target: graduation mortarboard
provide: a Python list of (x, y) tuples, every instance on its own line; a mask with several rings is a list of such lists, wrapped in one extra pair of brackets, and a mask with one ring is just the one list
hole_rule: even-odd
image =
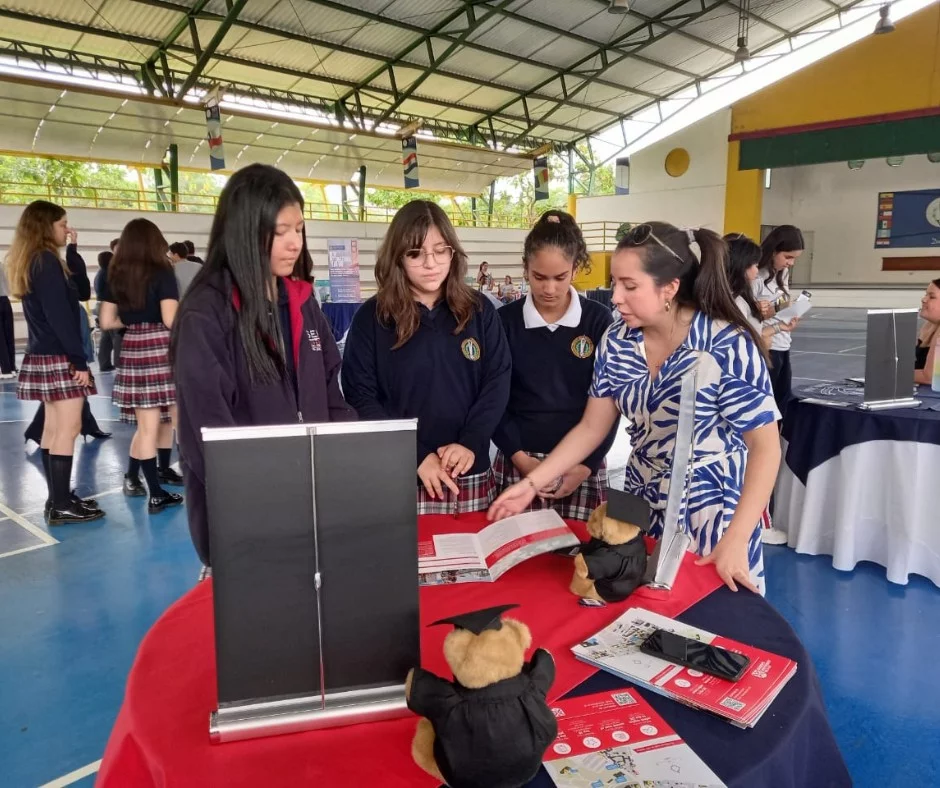
[(635, 525), (645, 532), (650, 530), (650, 504), (640, 497), (624, 491), (612, 488), (608, 488), (607, 492), (608, 496), (606, 513), (611, 519)]
[(446, 624), (450, 624), (459, 629), (466, 629), (477, 635), (488, 629), (499, 630), (502, 626), (501, 615), (508, 610), (519, 607), (519, 604), (507, 604), (456, 615), (441, 619), (432, 623), (431, 626)]

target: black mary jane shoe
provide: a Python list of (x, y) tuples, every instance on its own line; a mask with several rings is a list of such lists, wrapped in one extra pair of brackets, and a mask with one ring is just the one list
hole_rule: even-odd
[(179, 505), (183, 503), (183, 496), (176, 493), (169, 492), (164, 490), (161, 494), (155, 495), (151, 495), (148, 502), (148, 513), (155, 514), (160, 512), (167, 508)]
[[(78, 496), (74, 489), (70, 493), (70, 498), (73, 503), (78, 503), (85, 507), (85, 508), (95, 510), (100, 508), (98, 502), (95, 498), (82, 498)], [(51, 509), (51, 502), (50, 507)]]
[(81, 524), (91, 522), (105, 517), (105, 511), (98, 509), (89, 509), (81, 505), (70, 501), (69, 505), (63, 508), (58, 509), (53, 506), (50, 507), (48, 515), (46, 519), (49, 526), (53, 526), (69, 524)]
[(123, 483), (123, 494), (128, 497), (142, 497), (147, 495), (147, 492), (143, 484), (139, 478), (127, 475), (125, 475)]
[(82, 433), (83, 438), (87, 442), (88, 437), (95, 439), (104, 440), (112, 437), (112, 433), (103, 431), (99, 429), (91, 431)]
[(166, 484), (170, 486), (183, 486), (184, 482), (182, 475), (170, 467), (158, 471), (158, 477), (161, 484)]

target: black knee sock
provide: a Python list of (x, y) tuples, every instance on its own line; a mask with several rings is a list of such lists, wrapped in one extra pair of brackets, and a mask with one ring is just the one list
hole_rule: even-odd
[(67, 509), (71, 503), (71, 489), (70, 484), (73, 460), (72, 456), (55, 455), (49, 454), (49, 461), (51, 484), (51, 495), (54, 509)]
[(129, 457), (129, 461), (126, 476), (139, 480), (139, 476), (141, 461), (133, 457)]
[(161, 471), (170, 469), (172, 448), (158, 448), (158, 466)]
[(163, 490), (159, 482), (156, 458), (152, 458), (140, 460), (140, 465), (146, 480), (149, 491), (150, 497), (154, 497), (163, 494)]
[(41, 449), (42, 461), (44, 471), (47, 483), (47, 498), (51, 501), (53, 497), (52, 480), (52, 476), (49, 463), (50, 451), (49, 449)]

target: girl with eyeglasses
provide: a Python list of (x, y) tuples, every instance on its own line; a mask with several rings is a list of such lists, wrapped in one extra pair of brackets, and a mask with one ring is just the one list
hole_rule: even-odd
[(681, 230), (664, 223), (638, 225), (620, 241), (612, 258), (613, 300), (620, 314), (599, 345), (589, 398), (582, 418), (552, 452), (520, 482), (506, 490), (490, 509), (490, 517), (497, 518), (522, 511), (536, 496), (602, 444), (621, 413), (627, 417), (633, 450), (626, 469), (625, 490), (645, 499), (651, 507), (652, 535), (662, 535), (671, 468), (676, 446), (682, 378), (695, 369), (696, 393), (689, 488), (685, 497), (684, 525), (702, 564), (713, 564), (722, 580), (734, 591), (740, 585), (763, 594), (764, 579), (760, 521), (774, 484), (780, 460), (780, 442), (775, 422), (779, 418), (758, 336), (739, 311), (730, 291), (725, 266), (727, 247), (718, 235), (707, 229)]
[[(523, 255), (524, 275), (530, 286), (527, 296), (500, 309), (498, 313), (505, 330), (512, 357), (512, 379), (509, 403), (494, 440), (499, 450), (493, 464), (500, 491), (529, 475), (581, 419), (587, 403), (597, 347), (613, 318), (604, 305), (581, 297), (571, 283), (575, 274), (589, 266), (590, 260), (581, 231), (571, 214), (555, 210), (544, 213), (525, 239)], [(616, 426), (588, 457), (565, 473), (554, 491), (533, 500), (530, 508), (555, 508), (564, 518), (584, 520), (606, 499), (607, 476), (604, 459), (615, 438)]]
[(466, 284), (467, 257), (448, 218), (437, 204), (421, 200), (409, 203), (397, 212), (376, 255), (377, 295), (365, 302), (355, 315), (345, 345), (342, 376), (344, 394), (362, 419), (418, 418), (417, 496), (419, 513), (450, 513), (486, 510), (496, 493), (489, 455), (490, 440), (504, 412), (509, 395), (511, 358), (502, 327), (492, 304)]

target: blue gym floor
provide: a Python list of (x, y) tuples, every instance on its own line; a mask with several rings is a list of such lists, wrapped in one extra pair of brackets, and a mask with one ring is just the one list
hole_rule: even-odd
[[(79, 494), (97, 496), (108, 517), (89, 525), (46, 528), (41, 517), (46, 489), (35, 444), (24, 447), (22, 434), (36, 407), (16, 400), (14, 382), (0, 381), (0, 784), (6, 788), (31, 788), (56, 780), (55, 785), (92, 785), (94, 776), (58, 778), (94, 770), (122, 700), (125, 679), (140, 640), (162, 610), (195, 584), (200, 565), (191, 546), (183, 508), (148, 516), (145, 498), (125, 499), (119, 490), (132, 430), (117, 422), (108, 395), (113, 374), (101, 374), (92, 407), (103, 429), (114, 432), (113, 439), (77, 444), (75, 478)], [(881, 567), (865, 563), (851, 573), (834, 571), (829, 558), (799, 556), (786, 547), (766, 548), (768, 597), (804, 640), (819, 673), (835, 733), (857, 786), (931, 786), (940, 784), (940, 685), (930, 660), (940, 649), (940, 589), (918, 577), (905, 587), (889, 584)], [(815, 310), (795, 336), (793, 364), (796, 374), (809, 381), (863, 374), (865, 317), (861, 310)]]

